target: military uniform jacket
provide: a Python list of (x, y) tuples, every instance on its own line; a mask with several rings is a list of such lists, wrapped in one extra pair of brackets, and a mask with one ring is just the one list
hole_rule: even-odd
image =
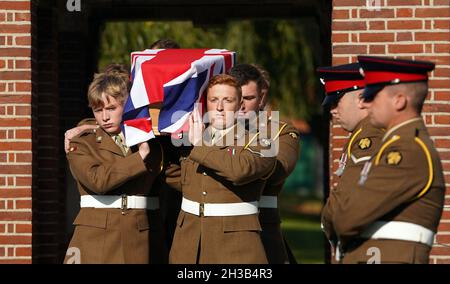
[(336, 189), (331, 190), (327, 201), (322, 211), (322, 223), (323, 229), (327, 237), (335, 248), (337, 240), (332, 221), (336, 205), (339, 204), (337, 200), (348, 194), (352, 194), (356, 190), (361, 171), (366, 163), (376, 152), (380, 146), (384, 131), (371, 125), (368, 117), (366, 117), (355, 127), (355, 131), (352, 133), (343, 149), (340, 159), (338, 170), (336, 174), (340, 177)]
[[(294, 169), (299, 155), (299, 141), (300, 133), (296, 128), (289, 124), (284, 122), (280, 122), (278, 131), (272, 135), (271, 140), (272, 146), (277, 148), (277, 162), (273, 172), (268, 179), (263, 191), (264, 196), (278, 196), (282, 189), (286, 179)], [(284, 240), (280, 226), (281, 220), (278, 208), (260, 208), (260, 212), (259, 217), (262, 228), (261, 236), (268, 260), (269, 264), (281, 264), (289, 262)], [(278, 148), (276, 146), (278, 142)]]
[(440, 159), (429, 136), (421, 116), (404, 122), (387, 131), (383, 138), (381, 147), (362, 171), (360, 179), (360, 184), (353, 192), (338, 200), (333, 213), (332, 221), (345, 253), (343, 263), (365, 263), (372, 260), (374, 255), (370, 248), (375, 247), (379, 249), (378, 257), (381, 263), (428, 263), (430, 247), (421, 243), (409, 241), (382, 239), (363, 239), (359, 236), (375, 221), (396, 221), (407, 222), (420, 225), (436, 233), (441, 215), (444, 201), (445, 186)]
[[(181, 165), (180, 180), (183, 197), (199, 203), (234, 203), (258, 201), (261, 195), (265, 182), (262, 178), (266, 176), (273, 170), (276, 161), (275, 157), (264, 157), (261, 144), (254, 146), (245, 146), (251, 137), (247, 131), (242, 135), (235, 135), (233, 130), (226, 134), (227, 138), (231, 135), (232, 146), (197, 146), (193, 148), (188, 157), (182, 158)], [(185, 212), (181, 210), (178, 219), (169, 259), (170, 263), (206, 263), (210, 264), (227, 263), (268, 263), (260, 237), (261, 227), (257, 214), (234, 216), (199, 216)]]
[[(147, 263), (151, 262), (162, 263), (167, 261), (167, 252), (164, 248), (159, 214), (159, 210), (131, 209), (123, 211), (118, 208), (81, 208), (79, 213), (74, 222), (75, 230), (69, 246), (68, 252), (76, 248), (80, 250), (80, 263)], [(161, 152), (159, 147), (151, 147), (150, 153), (144, 163), (136, 148), (130, 149), (125, 157), (122, 151), (108, 134), (101, 128), (94, 130), (86, 130), (72, 140), (70, 144), (70, 150), (67, 156), (72, 174), (76, 181), (80, 195), (127, 195), (158, 196), (152, 188), (153, 181), (161, 169)], [(69, 263), (73, 260), (69, 259), (68, 254), (64, 262)]]

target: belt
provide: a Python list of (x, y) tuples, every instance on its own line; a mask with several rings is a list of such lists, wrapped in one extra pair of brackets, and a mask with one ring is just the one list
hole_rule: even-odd
[(278, 208), (278, 201), (277, 196), (268, 196), (262, 195), (259, 201), (259, 208)]
[(413, 223), (397, 221), (392, 221), (388, 222), (384, 221), (376, 221), (367, 228), (361, 235), (362, 238), (375, 239), (388, 239), (410, 241), (425, 244), (431, 247), (433, 245), (434, 237), (434, 232), (422, 226)]
[(118, 208), (123, 210), (130, 209), (140, 209), (155, 210), (159, 208), (159, 197), (134, 196), (130, 196), (124, 195), (119, 196), (109, 195), (81, 195), (80, 207), (83, 208), (89, 207), (98, 208)]
[(189, 200), (183, 197), (181, 207), (182, 210), (188, 213), (199, 216), (235, 216), (257, 214), (258, 212), (258, 202), (256, 201), (251, 202), (229, 203), (201, 203)]

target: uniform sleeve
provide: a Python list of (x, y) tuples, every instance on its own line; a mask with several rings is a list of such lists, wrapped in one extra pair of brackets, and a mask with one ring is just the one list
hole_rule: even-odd
[(336, 190), (331, 190), (329, 196), (325, 205), (322, 210), (321, 219), (321, 224), (322, 230), (325, 234), (327, 238), (330, 242), (334, 243), (333, 246), (336, 242), (336, 233), (334, 229), (334, 227), (332, 223), (333, 211), (334, 211), (333, 206), (335, 204), (339, 194)]
[(177, 164), (173, 163), (171, 163), (166, 167), (165, 171), (165, 175), (166, 183), (170, 186), (174, 188), (178, 191), (181, 191), (181, 166)]
[(67, 157), (71, 171), (75, 179), (76, 179), (82, 184), (97, 194), (104, 194), (116, 188), (125, 182), (134, 178), (146, 172), (147, 170), (146, 166), (138, 152), (124, 158), (120, 162), (112, 163), (101, 163), (96, 157), (97, 153), (92, 153), (93, 149), (88, 145), (87, 141), (77, 137), (70, 144), (71, 148), (76, 150), (68, 152)]
[(425, 186), (429, 178), (428, 173), (426, 157), (422, 149), (418, 147), (414, 141), (403, 142), (397, 145), (393, 144), (384, 150), (377, 166), (375, 163), (376, 157), (375, 156), (369, 173), (367, 179), (363, 185), (357, 186), (353, 192), (337, 200), (335, 210), (332, 217), (334, 226), (339, 237), (343, 242), (357, 236), (369, 225), (375, 221), (380, 219), (384, 216), (400, 206), (412, 200)]
[[(276, 176), (281, 179), (285, 179), (291, 174), (295, 167), (298, 159), (299, 153), (299, 139), (300, 135), (299, 131), (292, 126), (287, 126), (282, 132), (277, 140), (278, 140), (279, 146), (277, 156), (277, 162), (278, 164), (276, 172)], [(276, 139), (274, 142), (276, 143)]]
[(86, 118), (82, 120), (77, 124), (77, 128), (78, 126), (87, 125), (96, 125), (96, 121), (95, 118)]
[(198, 147), (194, 147), (190, 154), (189, 158), (203, 166), (204, 166), (214, 171), (221, 176), (237, 185), (249, 183), (266, 175), (272, 170), (276, 162), (276, 157), (266, 157), (262, 156), (261, 152), (264, 148), (258, 146), (245, 148), (241, 146), (233, 147), (205, 146), (200, 146)]

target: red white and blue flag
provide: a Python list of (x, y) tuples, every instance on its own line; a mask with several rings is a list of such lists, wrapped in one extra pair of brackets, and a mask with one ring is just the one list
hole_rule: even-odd
[(235, 52), (222, 49), (156, 49), (131, 53), (131, 73), (132, 87), (127, 101), (124, 107), (123, 126), (127, 146), (132, 146), (155, 137), (152, 128), (152, 119), (149, 113), (149, 105), (155, 105), (160, 106), (160, 110), (158, 122), (158, 132), (163, 133), (177, 133), (187, 130), (187, 120), (196, 103), (202, 102), (209, 79), (215, 75), (227, 72), (235, 63)]

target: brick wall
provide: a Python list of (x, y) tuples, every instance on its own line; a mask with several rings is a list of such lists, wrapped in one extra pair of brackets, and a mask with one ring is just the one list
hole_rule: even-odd
[[(439, 152), (443, 165), (447, 188), (445, 208), (431, 257), (431, 263), (450, 263), (450, 0), (333, 0), (332, 30), (333, 65), (355, 62), (358, 54), (383, 55), (433, 61), (437, 64), (435, 71), (431, 73), (430, 82), (430, 93), (425, 105), (423, 114), (430, 133)], [(339, 155), (347, 135), (342, 129), (335, 125), (330, 125), (330, 169), (333, 173), (337, 168)], [(330, 176), (330, 183), (332, 187), (336, 182), (336, 176)]]
[(32, 111), (31, 107), (32, 97), (32, 64), (35, 54), (32, 50), (31, 23), (34, 7), (30, 1), (0, 1), (0, 8), (0, 263), (31, 263), (31, 257), (32, 227), (31, 223), (32, 215), (31, 211), (32, 205), (31, 197), (32, 183), (32, 151), (33, 147), (32, 140)]

